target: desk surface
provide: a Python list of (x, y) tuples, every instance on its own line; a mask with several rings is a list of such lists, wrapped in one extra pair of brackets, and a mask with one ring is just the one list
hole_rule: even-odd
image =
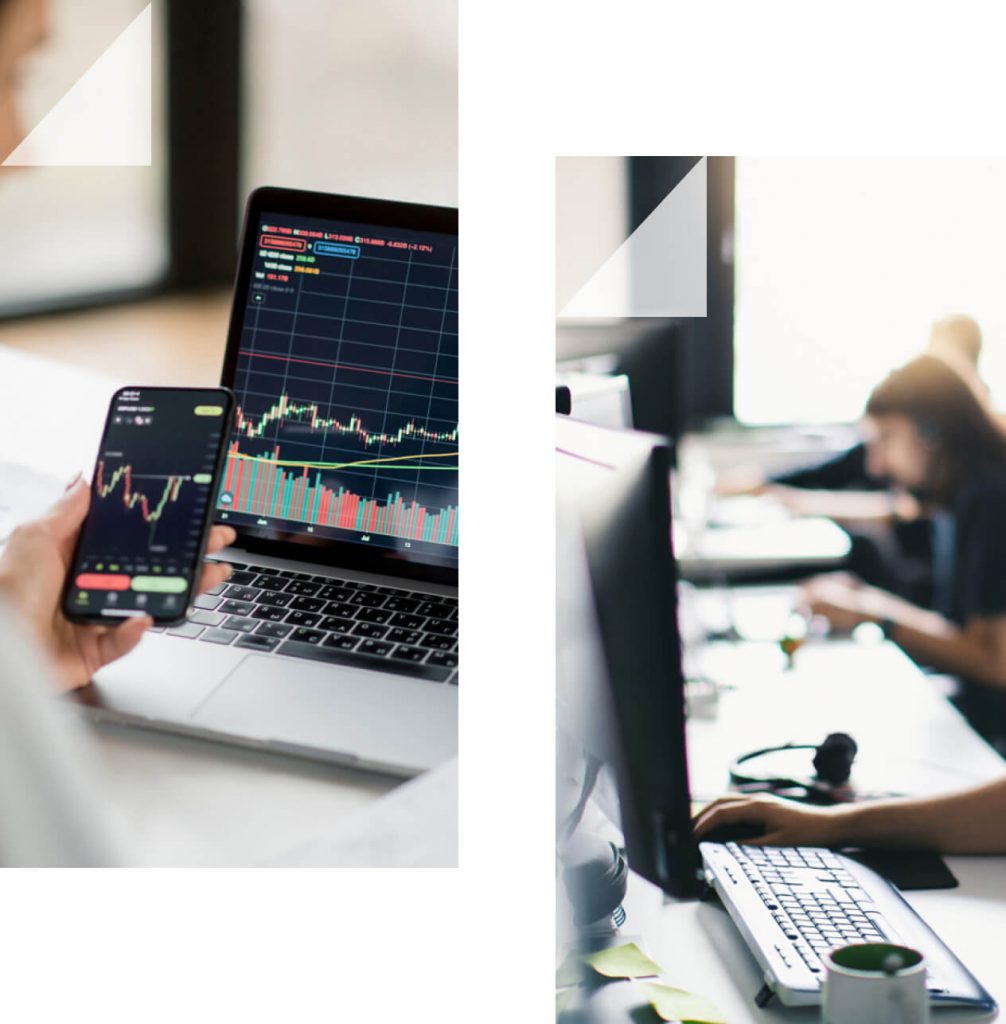
[(725, 577), (747, 577), (802, 568), (809, 572), (821, 572), (841, 566), (849, 554), (851, 543), (848, 535), (831, 520), (819, 518), (802, 518), (780, 522), (771, 520), (759, 525), (733, 526), (715, 526), (690, 534), (683, 530), (675, 530), (675, 548), (680, 571), (684, 578), (697, 581)]
[[(861, 746), (852, 781), (865, 789), (883, 788), (907, 794), (933, 793), (1006, 775), (1006, 763), (972, 731), (931, 680), (927, 679), (901, 651), (887, 641), (823, 641), (802, 648), (791, 671), (776, 644), (752, 642), (710, 644), (697, 653), (696, 663), (723, 688), (713, 717), (690, 716), (688, 725), (689, 761), (693, 796), (711, 799), (727, 790), (729, 762), (742, 752), (785, 741), (820, 742), (828, 731), (849, 731)], [(774, 1021), (818, 1021), (819, 1010), (757, 1009), (752, 999), (761, 985), (760, 971), (725, 910), (716, 903), (667, 901), (654, 885), (631, 875), (622, 940), (636, 939), (665, 970), (664, 981), (711, 998), (732, 1024)], [(961, 885), (955, 890), (908, 893), (911, 902), (1000, 1002), (1006, 1005), (1006, 975), (1003, 971), (1000, 939), (1006, 893), (1006, 857), (955, 857), (948, 860)], [(941, 1012), (933, 1018), (937, 1024), (983, 1019), (970, 1012)], [(742, 611), (744, 591), (738, 587), (732, 597)], [(601, 1020), (629, 1020), (619, 1011)]]
[[(758, 967), (725, 910), (717, 902), (665, 902), (660, 890), (635, 876), (625, 906), (627, 918), (623, 933), (640, 935), (648, 953), (665, 969), (665, 982), (708, 996), (732, 1024), (807, 1024), (820, 1021), (820, 1009), (788, 1009), (775, 1002), (765, 1010), (756, 1007), (753, 1000), (763, 981)], [(1006, 980), (1002, 968), (1001, 932), (1006, 894), (1006, 858), (954, 858), (947, 861), (962, 885), (955, 890), (906, 894), (913, 905), (989, 990), (1000, 1004), (1006, 1005)], [(954, 1024), (991, 1019), (979, 1012), (942, 1010), (933, 1016), (933, 1024)]]
[(769, 498), (755, 497), (711, 498), (704, 490), (709, 485), (700, 478), (689, 479), (681, 474), (677, 488), (681, 492), (676, 503), (680, 511), (674, 521), (675, 552), (682, 577), (693, 580), (715, 579), (726, 576), (741, 578), (799, 568), (818, 572), (839, 567), (849, 554), (851, 544), (848, 534), (830, 519), (815, 517), (795, 517)]
[(231, 300), (229, 289), (182, 296), (172, 296), (79, 312), (11, 321), (0, 326), (0, 346), (58, 364), (69, 369), (126, 378), (126, 383), (142, 382), (148, 385), (205, 386), (218, 384), (225, 344)]
[[(267, 862), (329, 831), (347, 815), (370, 804), (399, 783), (391, 778), (132, 728), (104, 725), (92, 727), (107, 774), (113, 811), (137, 840), (144, 860), (162, 865), (250, 866)], [(108, 398), (118, 383), (107, 376), (0, 346), (0, 461), (21, 463), (65, 481), (78, 470), (92, 467)], [(131, 363), (122, 364), (122, 373), (136, 380)], [(179, 312), (180, 325), (188, 320)]]

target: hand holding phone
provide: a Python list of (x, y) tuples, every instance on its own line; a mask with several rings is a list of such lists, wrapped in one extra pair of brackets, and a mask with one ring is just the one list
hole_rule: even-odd
[[(93, 625), (69, 622), (60, 608), (73, 552), (90, 503), (90, 486), (78, 476), (60, 499), (42, 517), (17, 527), (0, 553), (0, 595), (19, 615), (51, 662), (57, 686), (65, 691), (86, 684), (100, 668), (129, 653), (141, 639), (144, 631), (151, 624), (149, 618), (128, 618), (117, 624)], [(206, 562), (196, 589), (205, 592), (229, 577), (230, 567), (224, 562)], [(234, 542), (235, 534), (230, 526), (213, 526), (210, 532), (207, 553), (216, 553)]]
[(211, 524), (220, 477), (233, 418), (234, 398), (227, 389), (132, 388), (120, 389), (112, 398), (91, 484), (91, 502), (70, 566), (62, 603), (63, 612), (70, 621), (109, 624), (123, 619), (148, 615), (158, 624), (171, 625), (183, 621), (194, 597)]

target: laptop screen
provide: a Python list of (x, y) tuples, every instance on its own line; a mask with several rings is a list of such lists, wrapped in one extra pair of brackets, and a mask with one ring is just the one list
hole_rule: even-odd
[(246, 224), (249, 270), (244, 296), (238, 295), (235, 318), (243, 315), (235, 353), (229, 355), (237, 413), (219, 500), (219, 519), (261, 535), (316, 544), (332, 541), (377, 549), (397, 559), (456, 568), (458, 548), (458, 295), (457, 235), (285, 214), (262, 209)]

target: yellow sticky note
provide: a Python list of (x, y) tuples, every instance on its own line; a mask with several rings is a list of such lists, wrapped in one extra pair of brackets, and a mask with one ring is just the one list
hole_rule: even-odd
[(611, 978), (637, 978), (660, 975), (661, 969), (656, 963), (643, 953), (635, 943), (628, 943), (620, 946), (604, 949), (586, 956), (583, 960), (598, 973)]
[(641, 986), (647, 998), (662, 1020), (687, 1024), (727, 1024), (726, 1019), (714, 1005), (703, 997), (671, 986), (647, 982), (642, 982)]

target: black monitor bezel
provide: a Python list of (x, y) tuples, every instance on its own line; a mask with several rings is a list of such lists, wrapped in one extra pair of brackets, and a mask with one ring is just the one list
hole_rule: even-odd
[(601, 494), (593, 494), (582, 510), (584, 545), (617, 729), (613, 745), (618, 755), (612, 758), (621, 813), (621, 827), (631, 868), (670, 895), (685, 899), (701, 894), (701, 855), (692, 830), (685, 722), (684, 674), (677, 604), (677, 572), (672, 540), (670, 476), (674, 456), (668, 440), (658, 436), (571, 423), (566, 417), (557, 417), (558, 452), (590, 461), (611, 471), (610, 483)]
[[(250, 194), (245, 209), (233, 300), (221, 378), (221, 385), (232, 389), (235, 380), (247, 291), (250, 284), (256, 247), (249, 243), (257, 231), (259, 217), (267, 212), (454, 235), (458, 234), (458, 210), (454, 208), (273, 187), (260, 187)], [(237, 530), (240, 543), (247, 550), (275, 557), (282, 557), (453, 586), (457, 586), (458, 566), (440, 565), (402, 559), (392, 549), (368, 548), (363, 545), (307, 535), (296, 535), (270, 528), (261, 528), (226, 521)]]

